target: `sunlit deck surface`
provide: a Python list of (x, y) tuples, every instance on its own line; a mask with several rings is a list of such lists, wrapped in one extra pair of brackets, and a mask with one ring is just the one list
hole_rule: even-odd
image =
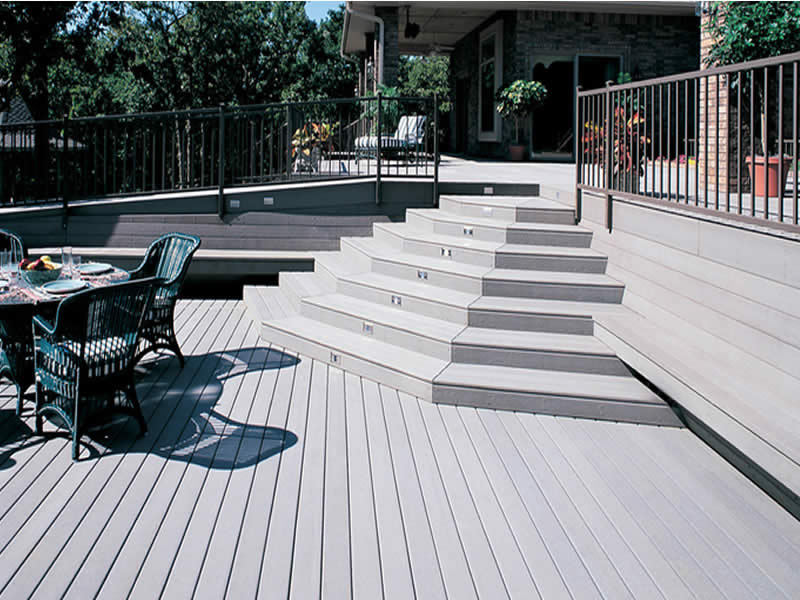
[(144, 362), (137, 388), (150, 429), (147, 437), (137, 438), (135, 424), (124, 419), (97, 433), (73, 464), (65, 436), (34, 437), (30, 402), (21, 421), (15, 417), (12, 388), (0, 383), (0, 593), (1, 597), (206, 598), (487, 598), (800, 598), (800, 524), (686, 430), (432, 405), (320, 363), (273, 348), (260, 339), (241, 301), (182, 301), (177, 320), (187, 363), (181, 371), (176, 360), (163, 356)]

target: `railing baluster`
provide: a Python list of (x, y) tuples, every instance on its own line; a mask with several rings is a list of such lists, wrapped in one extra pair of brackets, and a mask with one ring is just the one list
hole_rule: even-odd
[(793, 169), (793, 222), (796, 226), (799, 222), (798, 211), (798, 61), (793, 61), (793, 99), (792, 103), (793, 119), (792, 157)]
[(764, 155), (764, 218), (769, 220), (769, 137), (768, 133), (769, 113), (768, 108), (769, 104), (768, 83), (768, 67), (764, 66), (764, 75), (763, 98), (762, 103), (763, 115), (761, 120), (762, 126), (762, 148)]
[(783, 146), (784, 138), (783, 133), (784, 111), (784, 99), (783, 95), (784, 89), (783, 83), (784, 73), (784, 67), (782, 63), (778, 68), (778, 165), (778, 217), (780, 222), (784, 222), (784, 173)]

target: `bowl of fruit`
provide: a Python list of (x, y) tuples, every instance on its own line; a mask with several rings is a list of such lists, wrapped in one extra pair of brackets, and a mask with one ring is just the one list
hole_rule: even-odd
[(49, 256), (45, 255), (38, 259), (33, 260), (28, 258), (23, 259), (19, 264), (19, 270), (21, 277), (31, 285), (36, 286), (40, 286), (51, 281), (58, 279), (62, 270), (62, 264), (53, 262)]

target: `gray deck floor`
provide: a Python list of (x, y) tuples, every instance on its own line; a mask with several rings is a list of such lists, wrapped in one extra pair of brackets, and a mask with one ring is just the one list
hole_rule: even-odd
[(31, 435), (30, 405), (22, 421), (14, 416), (12, 388), (0, 384), (0, 597), (17, 599), (26, 597), (245, 598), (539, 598), (800, 598), (800, 524), (686, 430), (590, 421), (432, 405), (303, 357), (294, 357), (262, 343), (239, 301), (188, 301), (180, 303), (178, 322), (188, 365), (181, 372), (175, 360), (160, 358), (145, 363), (138, 390), (151, 431), (138, 439), (133, 425), (124, 420), (95, 435), (77, 464), (71, 461), (67, 439), (55, 436), (44, 441)]

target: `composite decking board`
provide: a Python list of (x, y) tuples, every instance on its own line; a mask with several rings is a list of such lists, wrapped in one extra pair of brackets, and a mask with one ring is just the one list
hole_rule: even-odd
[(662, 489), (651, 481), (648, 475), (650, 470), (659, 468), (657, 463), (652, 462), (643, 470), (629, 459), (630, 448), (620, 443), (617, 436), (602, 423), (593, 423), (576, 421), (562, 425), (576, 440), (585, 444), (585, 453), (604, 474), (633, 515), (642, 523), (647, 523), (648, 530), (693, 591), (705, 598), (741, 596), (746, 586), (698, 531), (678, 510), (680, 499), (666, 495)]
[(258, 594), (260, 598), (285, 598), (290, 585), (292, 574), (292, 559), (304, 447), (307, 439), (306, 428), (313, 365), (311, 360), (301, 359), (295, 368), (294, 377), (285, 425), (286, 435), (296, 436), (296, 443), (285, 448), (280, 456), (279, 467), (272, 506), (266, 547), (264, 553)]
[(681, 499), (678, 508), (687, 520), (693, 523), (695, 527), (708, 542), (724, 559), (731, 569), (739, 576), (750, 591), (751, 597), (766, 598), (783, 598), (787, 597), (780, 589), (753, 561), (753, 557), (748, 555), (739, 545), (728, 529), (730, 524), (737, 529), (742, 525), (738, 523), (721, 523), (715, 520), (713, 514), (713, 506), (720, 498), (709, 498), (702, 490), (708, 486), (708, 480), (697, 481), (690, 486), (681, 485), (672, 473), (671, 461), (660, 461), (658, 455), (654, 455), (648, 441), (637, 442), (635, 438), (630, 436), (628, 431), (621, 429), (618, 434), (633, 448), (629, 455), (629, 460), (639, 462), (646, 457), (651, 461), (659, 461), (660, 468), (650, 470), (655, 484), (671, 497)]
[[(495, 411), (482, 410), (478, 413), (511, 479), (550, 555), (560, 575), (573, 598), (597, 598), (602, 597), (599, 590), (576, 547), (572, 543), (558, 516), (558, 507), (553, 505), (526, 462), (525, 458), (517, 446), (518, 442), (511, 434), (507, 426)], [(510, 422), (511, 428), (523, 429), (521, 424), (515, 420)]]
[[(786, 597), (793, 598), (800, 596), (800, 583), (797, 579), (797, 561), (792, 559), (797, 555), (775, 530), (772, 535), (762, 535), (763, 530), (755, 521), (754, 517), (742, 518), (751, 511), (741, 499), (736, 499), (737, 507), (717, 498), (718, 492), (700, 483), (706, 481), (718, 481), (718, 471), (731, 468), (729, 464), (718, 464), (715, 469), (697, 468), (691, 473), (682, 472), (669, 462), (664, 468), (680, 487), (692, 490), (694, 498), (703, 503), (706, 513), (714, 522), (716, 526), (722, 528), (734, 546), (738, 547), (741, 552), (754, 567), (762, 571)], [(665, 451), (681, 452), (680, 444), (664, 443), (660, 436), (652, 436), (656, 446)], [(637, 432), (631, 432), (632, 437), (639, 437)], [(644, 451), (653, 452), (654, 448), (648, 447)]]
[(515, 486), (481, 419), (481, 410), (465, 408), (457, 411), (474, 447), (484, 473), (517, 544), (538, 591), (542, 598), (569, 598), (570, 594), (557, 568), (551, 555)]
[(383, 594), (383, 585), (380, 549), (378, 544), (375, 499), (362, 384), (362, 378), (346, 372), (345, 377), (345, 399), (347, 410), (348, 480), (348, 489), (350, 500), (350, 528), (353, 598), (364, 600), (380, 598)]
[(507, 591), (511, 598), (542, 598), (542, 591), (538, 589), (533, 579), (530, 568), (522, 554), (516, 537), (496, 496), (478, 455), (478, 451), (475, 447), (460, 416), (462, 410), (456, 407), (440, 407), (439, 411), (458, 464), (458, 468), (466, 480), (470, 482), (469, 492), (476, 511), (492, 550)]
[[(237, 406), (245, 407), (245, 420), (254, 399), (253, 389), (242, 390), (244, 377), (235, 373), (237, 366), (235, 363), (225, 378), (224, 390), (215, 407), (214, 412), (224, 410), (226, 396), (230, 390), (231, 404), (227, 417), (221, 417), (222, 427), (219, 432), (213, 431), (209, 437), (217, 443), (205, 447), (211, 454), (203, 459), (211, 463), (206, 468), (200, 493), (190, 515), (190, 519), (181, 535), (181, 544), (160, 593), (168, 598), (189, 597), (194, 591), (206, 555), (207, 545), (204, 541), (211, 539), (228, 483), (234, 469), (223, 467), (234, 463), (242, 437), (242, 430), (235, 425), (234, 411)], [(256, 327), (251, 325), (236, 358), (250, 364), (254, 353), (253, 345), (258, 339)], [(142, 574), (133, 590), (132, 596), (147, 596), (154, 583), (154, 579), (145, 563)], [(144, 589), (141, 594), (137, 589)]]
[[(241, 529), (250, 486), (267, 430), (248, 423), (265, 422), (271, 398), (272, 387), (269, 364), (279, 364), (282, 355), (279, 351), (265, 347), (255, 348), (252, 366), (256, 367), (246, 372), (240, 396), (245, 389), (251, 392), (253, 400), (247, 418), (242, 419), (235, 408), (247, 402), (237, 403), (231, 416), (245, 424), (237, 431), (240, 441), (222, 502), (216, 520), (213, 532), (208, 542), (198, 578), (195, 584), (194, 597), (211, 599), (224, 597)], [(259, 365), (263, 365), (264, 370), (259, 369)]]
[(573, 545), (585, 565), (602, 596), (609, 598), (633, 598), (632, 594), (625, 584), (619, 572), (583, 518), (570, 496), (560, 483), (546, 457), (538, 447), (525, 427), (524, 422), (536, 416), (514, 413), (498, 414), (509, 433), (513, 438), (526, 465), (557, 517), (561, 526)]
[(635, 598), (650, 598), (663, 597), (657, 586), (636, 554), (619, 531), (618, 526), (603, 510), (593, 491), (587, 487), (551, 438), (542, 422), (546, 417), (536, 416), (532, 419), (524, 419), (524, 425), (547, 462), (559, 483), (572, 501), (583, 520), (616, 568), (627, 588)]
[(408, 434), (428, 518), (437, 552), (439, 565), (448, 597), (452, 599), (462, 599), (477, 598), (477, 592), (453, 514), (450, 502), (445, 490), (441, 474), (434, 457), (432, 445), (423, 422), (418, 399), (400, 392), (400, 405)]
[[(36, 519), (43, 523), (58, 523), (58, 527), (48, 534), (45, 544), (36, 548), (37, 555), (43, 558), (53, 556), (48, 562), (48, 568), (43, 570), (37, 562), (33, 562), (37, 576), (42, 578), (39, 584), (43, 595), (62, 593), (81, 564), (81, 558), (86, 555), (79, 550), (93, 539), (92, 532), (96, 531), (98, 536), (104, 522), (104, 516), (115, 508), (119, 498), (119, 489), (109, 483), (112, 479), (130, 481), (134, 474), (124, 471), (134, 464), (131, 460), (121, 461), (127, 455), (123, 452), (104, 456), (110, 465), (114, 465), (112, 476), (106, 479), (101, 471), (94, 471), (91, 475), (95, 478), (99, 477), (103, 483), (102, 491), (91, 502), (70, 501), (56, 520)], [(177, 370), (174, 360), (170, 360), (165, 369), (163, 363), (154, 372), (157, 376), (150, 381), (150, 374), (145, 378), (145, 382), (150, 384), (149, 390), (153, 389), (160, 379)], [(148, 415), (151, 431), (157, 426), (158, 420), (153, 418), (153, 406), (145, 402), (142, 409), (147, 419)], [(134, 437), (123, 450), (130, 451), (133, 447)], [(20, 573), (18, 579), (25, 582), (25, 573)], [(93, 519), (85, 520), (90, 509)], [(183, 344), (187, 350), (191, 350), (191, 345)], [(79, 527), (82, 535), (74, 535)], [(27, 563), (25, 567), (30, 567), (32, 563)], [(122, 470), (118, 465), (122, 462)], [(78, 546), (78, 552), (73, 551)]]
[[(138, 370), (137, 389), (151, 434), (139, 440), (132, 420), (122, 420), (89, 444), (102, 455), (72, 463), (65, 438), (51, 438), (30, 449), (0, 437), (1, 451), (15, 450), (0, 476), (11, 489), (31, 473), (40, 474), (19, 499), (9, 502), (0, 535), (12, 524), (8, 545), (0, 553), (1, 598), (127, 595), (131, 585), (116, 585), (113, 571), (129, 558), (141, 587), (150, 573), (170, 572), (152, 579), (156, 596), (166, 581), (165, 596), (234, 597), (275, 596), (318, 597), (321, 586), (326, 511), (348, 512), (337, 547), (350, 564), (333, 575), (352, 582), (353, 598), (442, 596), (455, 598), (507, 596), (501, 577), (513, 562), (524, 561), (543, 597), (598, 597), (593, 574), (606, 597), (625, 597), (613, 587), (616, 567), (627, 584), (635, 570), (607, 559), (598, 530), (613, 526), (664, 595), (674, 598), (665, 559), (696, 597), (796, 597), (800, 591), (800, 524), (687, 430), (539, 416), (463, 407), (439, 407), (300, 355), (299, 360), (255, 341), (240, 301), (181, 301), (175, 322), (188, 365), (182, 370), (168, 353), (147, 356)], [(191, 509), (181, 520), (164, 510), (168, 523), (144, 533), (158, 489), (175, 495), (175, 507), (185, 498)], [(297, 444), (279, 454), (264, 424), (298, 435)], [(184, 426), (197, 418), (215, 431), (200, 442), (180, 434)], [(164, 463), (174, 463), (191, 478), (201, 471), (202, 486), (178, 486)], [(13, 387), (0, 384), (0, 404), (13, 411)], [(340, 390), (335, 414), (326, 412), (330, 385)], [(179, 544), (159, 541), (174, 524)], [(330, 369), (340, 379), (332, 384), (317, 375)], [(127, 549), (140, 543), (150, 552), (145, 565), (144, 551)], [(525, 425), (533, 418), (539, 425), (534, 436)], [(148, 596), (149, 589), (135, 587), (133, 597)], [(509, 541), (498, 550), (502, 530)], [(29, 409), (21, 422), (33, 423)], [(58, 446), (52, 457), (43, 451)], [(277, 576), (266, 575), (270, 564)]]
[(363, 380), (364, 405), (374, 490), (377, 534), (382, 562), (383, 595), (386, 600), (414, 598), (415, 594), (407, 541), (397, 489), (398, 484), (392, 462), (390, 445), (386, 428), (384, 412), (378, 384), (368, 380)]
[(403, 517), (403, 521), (416, 597), (428, 599), (446, 598), (445, 589), (425, 503), (421, 493), (418, 474), (412, 455), (408, 438), (408, 433), (404, 423), (397, 391), (381, 385), (379, 389), (383, 407), (393, 466), (396, 480), (403, 483), (397, 485), (398, 496)]
[[(661, 550), (635, 520), (591, 462), (579, 451), (559, 426), (560, 421), (546, 416), (540, 416), (538, 420), (549, 438), (546, 442), (555, 444), (554, 448), (562, 454), (577, 482), (591, 494), (604, 518), (613, 524), (620, 537), (640, 564), (652, 582), (665, 598), (690, 598), (694, 596)], [(634, 584), (628, 584), (637, 595)], [(537, 440), (542, 440), (544, 436), (537, 436)], [(623, 565), (618, 559), (617, 564)]]
[[(100, 599), (118, 597), (121, 593), (135, 597), (149, 597), (160, 594), (176, 557), (188, 522), (195, 507), (208, 470), (204, 465), (210, 457), (205, 455), (204, 436), (209, 425), (208, 418), (199, 428), (194, 418), (188, 418), (181, 429), (179, 421), (175, 430), (179, 432), (177, 440), (179, 448), (181, 440), (190, 440), (182, 449), (182, 455), (171, 455), (173, 459), (181, 456), (187, 460), (168, 460), (154, 485), (153, 493), (142, 507), (142, 511), (131, 529), (126, 545), (111, 567), (97, 595)], [(196, 394), (195, 406), (199, 408), (215, 393), (219, 393), (214, 384), (219, 369), (225, 374), (230, 367), (224, 363), (224, 353), (217, 356), (217, 367), (209, 370), (209, 379)], [(252, 325), (249, 319), (241, 318), (241, 309), (237, 309), (239, 316), (227, 344), (226, 353), (239, 347)], [(224, 393), (217, 399), (223, 399)]]
[(420, 403), (421, 412), (427, 434), (433, 446), (433, 451), (456, 524), (479, 597), (494, 598), (510, 598), (509, 593), (501, 574), (483, 524), (479, 516), (469, 489), (469, 485), (460, 469), (455, 451), (450, 442), (439, 407), (425, 403)]
[(350, 503), (348, 481), (348, 456), (346, 422), (347, 422), (343, 371), (328, 366), (327, 389), (326, 435), (324, 501), (322, 544), (321, 598), (351, 597), (352, 593), (352, 569), (350, 549)]
[[(38, 474), (53, 473), (53, 469), (61, 466), (60, 472), (63, 476), (56, 481), (48, 480), (46, 476), (41, 479), (36, 479), (39, 483), (35, 488), (30, 486), (23, 491), (26, 498), (26, 511), (16, 511), (15, 515), (17, 519), (27, 518), (45, 502), (48, 502), (47, 508), (51, 511), (58, 510), (58, 504), (66, 499), (62, 497), (54, 500), (50, 495), (52, 488), (65, 477), (69, 481), (73, 481), (81, 476), (88, 476), (87, 469), (90, 473), (97, 463), (92, 463), (90, 467), (79, 466), (63, 462), (64, 458), (60, 455), (65, 453), (64, 447), (70, 443), (64, 439), (58, 438), (50, 441), (50, 447), (42, 458), (48, 458), (43, 462), (50, 467)], [(23, 538), (14, 536), (17, 530), (12, 525), (13, 521), (9, 519), (4, 519), (5, 526), (0, 534), (0, 548), (4, 547), (12, 538), (19, 544)], [(12, 494), (13, 486), (3, 490), (2, 499), (16, 502), (20, 498)], [(112, 432), (118, 430), (129, 425), (127, 422), (113, 427)], [(39, 517), (39, 524), (45, 524), (52, 522), (45, 517)], [(47, 440), (42, 439), (39, 446), (44, 447)], [(15, 471), (18, 475), (24, 472), (23, 468)], [(28, 469), (28, 474), (36, 474), (35, 470)], [(0, 589), (4, 582), (0, 578)], [(26, 483), (23, 476), (21, 482)], [(107, 466), (113, 465), (113, 460)], [(6, 540), (5, 535), (11, 536)], [(141, 382), (138, 388), (143, 387)], [(62, 485), (62, 489), (68, 489)], [(146, 380), (142, 383), (147, 384)]]
[[(233, 327), (242, 316), (231, 310), (233, 303), (220, 303), (212, 308), (219, 308), (220, 319), (212, 319), (209, 329), (194, 352), (208, 354), (193, 368), (184, 368), (177, 376), (173, 385), (159, 398), (159, 404), (167, 406), (174, 402), (173, 410), (159, 413), (164, 420), (157, 435), (150, 435), (148, 440), (135, 444), (133, 449), (141, 452), (129, 452), (125, 457), (126, 462), (134, 462), (135, 472), (130, 481), (120, 480), (115, 485), (124, 488), (112, 514), (94, 540), (81, 565), (74, 573), (65, 595), (80, 598), (97, 594), (117, 562), (131, 553), (148, 550), (155, 532), (148, 539), (139, 531), (147, 526), (153, 505), (170, 499), (170, 495), (154, 493), (156, 486), (164, 480), (163, 473), (170, 461), (157, 458), (153, 451), (161, 447), (168, 449), (174, 447), (180, 439), (180, 432), (191, 420), (199, 395), (205, 384), (190, 386), (195, 373), (212, 373), (218, 359), (210, 353), (223, 350), (231, 336)], [(145, 539), (137, 547), (136, 539)], [(160, 521), (156, 518), (153, 526), (157, 527)], [(139, 520), (142, 514), (148, 515), (144, 520)], [(167, 449), (167, 458), (173, 452)], [(191, 387), (193, 392), (183, 392)], [(138, 569), (138, 561), (134, 566)]]
[[(243, 527), (232, 569), (226, 594), (232, 598), (253, 597), (258, 595), (262, 586), (269, 590), (268, 583), (263, 581), (262, 573), (269, 540), (269, 532), (273, 518), (276, 491), (282, 456), (279, 452), (272, 460), (260, 461), (257, 467), (251, 489)], [(267, 426), (285, 430), (290, 408), (292, 392), (298, 363), (294, 363), (283, 369), (279, 369), (273, 390), (272, 401), (267, 418)]]

